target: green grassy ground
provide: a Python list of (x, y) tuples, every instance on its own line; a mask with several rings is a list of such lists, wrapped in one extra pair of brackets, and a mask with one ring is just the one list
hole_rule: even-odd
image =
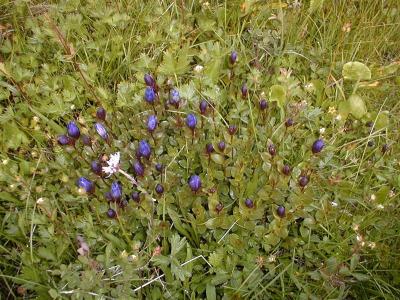
[[(374, 1), (100, 1), (96, 0), (52, 2), (0, 0), (0, 130), (1, 134), (0, 197), (0, 284), (2, 298), (48, 298), (233, 299), (398, 299), (400, 295), (399, 147), (400, 87), (400, 3), (396, 0)], [(104, 195), (113, 179), (100, 179), (90, 172), (88, 161), (120, 151), (122, 156), (121, 165), (126, 171), (135, 159), (137, 140), (149, 139), (153, 153), (139, 184), (143, 192), (140, 204), (130, 200), (125, 209), (106, 202)], [(160, 124), (153, 137), (146, 132), (145, 121), (154, 108), (143, 101), (144, 73), (153, 73), (160, 88), (160, 102), (166, 101), (171, 85), (180, 91), (182, 104), (178, 108), (155, 105)], [(96, 140), (92, 150), (78, 143), (76, 148), (57, 145), (57, 135), (65, 133), (65, 123), (75, 119), (83, 132)], [(109, 146), (96, 136), (93, 127), (99, 105), (107, 108), (107, 129), (113, 134)], [(88, 196), (74, 185), (78, 176), (85, 176), (96, 182), (96, 194)], [(203, 185), (199, 193), (191, 193), (186, 178), (195, 173), (200, 175)], [(183, 124), (188, 112), (197, 114), (199, 123), (194, 136)], [(224, 154), (219, 149), (209, 156), (203, 151), (206, 143), (213, 143), (215, 148), (221, 139), (228, 143)], [(326, 147), (317, 156), (311, 153), (311, 144), (319, 137), (325, 141)], [(204, 98), (213, 106), (203, 118), (198, 111), (199, 101)], [(363, 63), (356, 74), (343, 71), (344, 64), (357, 61)], [(118, 177), (127, 196), (134, 190), (125, 178)], [(161, 175), (153, 170), (154, 162), (161, 162), (168, 168)], [(301, 175), (309, 176), (310, 182), (304, 190), (297, 184)], [(270, 101), (267, 112), (260, 111), (258, 103), (263, 97)], [(232, 138), (227, 132), (227, 124), (237, 124), (238, 131)], [(119, 213), (115, 219), (107, 218), (106, 213), (110, 205)], [(281, 170), (285, 163), (292, 167), (292, 174), (286, 177)], [(286, 208), (286, 215), (280, 218), (275, 210), (279, 204)], [(158, 181), (164, 185), (164, 195), (153, 192)], [(238, 51), (238, 62), (229, 64), (229, 54)], [(276, 144), (278, 154), (272, 157), (267, 146)], [(240, 90), (246, 81), (249, 94), (242, 98)], [(296, 124), (287, 128), (283, 125), (290, 116)], [(245, 204), (245, 198), (252, 198), (254, 207)]]

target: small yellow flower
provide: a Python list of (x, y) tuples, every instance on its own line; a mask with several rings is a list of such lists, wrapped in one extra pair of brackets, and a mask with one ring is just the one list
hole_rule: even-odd
[(336, 114), (336, 108), (334, 107), (329, 107), (328, 112), (330, 114)]

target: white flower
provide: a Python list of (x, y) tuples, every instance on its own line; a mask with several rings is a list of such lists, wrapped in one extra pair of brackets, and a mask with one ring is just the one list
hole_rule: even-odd
[(337, 207), (338, 205), (338, 203), (337, 203), (333, 201), (332, 200), (331, 204), (333, 207)]
[(384, 209), (384, 206), (382, 204), (378, 204), (376, 207), (377, 209), (382, 210)]
[(326, 129), (324, 128), (320, 128), (319, 130), (320, 134), (324, 134)]
[(106, 177), (108, 177), (115, 173), (119, 171), (120, 153), (121, 152), (116, 152), (115, 154), (112, 154), (111, 153), (110, 158), (107, 162), (108, 166), (102, 168), (103, 172), (109, 175)]
[(194, 68), (194, 71), (197, 73), (203, 72), (202, 71), (204, 67), (200, 65), (196, 65)]

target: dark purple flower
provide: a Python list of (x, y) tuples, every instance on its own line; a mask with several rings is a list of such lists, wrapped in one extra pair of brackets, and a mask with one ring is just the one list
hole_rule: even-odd
[(67, 125), (67, 130), (68, 134), (71, 138), (78, 139), (80, 136), (80, 131), (78, 127), (74, 121), (70, 121)]
[(315, 141), (312, 146), (312, 152), (315, 154), (321, 152), (323, 148), (325, 145), (323, 140), (321, 139), (319, 139)]
[(162, 172), (163, 168), (164, 168), (163, 164), (159, 163), (156, 163), (155, 168), (158, 172)]
[(107, 212), (107, 216), (110, 218), (115, 218), (116, 216), (116, 211), (114, 210), (115, 209), (109, 208)]
[(111, 195), (111, 192), (109, 191), (104, 194), (104, 195), (107, 200), (107, 201), (112, 202), (114, 202), (114, 200)]
[(232, 51), (229, 58), (231, 64), (235, 64), (235, 63), (237, 60), (238, 55), (236, 51)]
[(270, 144), (268, 148), (268, 151), (271, 156), (275, 156), (277, 152), (276, 147), (274, 144)]
[(218, 144), (218, 148), (222, 153), (225, 149), (226, 145), (224, 141), (220, 141)]
[(138, 149), (138, 153), (140, 156), (141, 157), (146, 157), (144, 158), (149, 159), (151, 154), (151, 148), (147, 141), (145, 140), (141, 140), (139, 143)]
[(122, 187), (119, 182), (115, 181), (114, 181), (111, 186), (111, 191), (110, 189), (111, 197), (114, 201), (119, 201), (121, 199), (122, 195)]
[(241, 88), (241, 93), (243, 98), (246, 98), (248, 94), (248, 90), (246, 82), (245, 84), (244, 82)]
[(193, 114), (188, 114), (188, 115), (186, 119), (186, 123), (188, 127), (192, 130), (194, 130), (196, 127), (197, 123), (197, 119), (195, 115)]
[(92, 142), (91, 138), (87, 135), (82, 135), (81, 138), (83, 144), (87, 146), (91, 146), (92, 144)]
[(235, 134), (237, 130), (237, 126), (235, 125), (230, 125), (228, 128), (228, 132), (230, 135), (234, 135)]
[(138, 160), (133, 163), (133, 170), (137, 177), (138, 176), (143, 176), (144, 174), (144, 168), (143, 164), (139, 161)]
[(308, 176), (304, 176), (304, 175), (300, 177), (299, 180), (299, 184), (301, 187), (305, 187), (309, 182), (309, 178)]
[(147, 128), (149, 132), (153, 132), (156, 128), (158, 123), (157, 117), (155, 115), (151, 115), (148, 117), (147, 124)]
[(285, 126), (288, 127), (289, 127), (293, 126), (294, 122), (292, 118), (288, 118), (285, 123)]
[(94, 125), (96, 131), (100, 136), (102, 138), (105, 140), (108, 140), (109, 137), (107, 131), (104, 126), (100, 123), (95, 123), (95, 127)]
[(119, 202), (119, 207), (124, 208), (128, 205), (128, 200), (125, 199)]
[(178, 90), (174, 89), (173, 89), (170, 91), (170, 95), (169, 102), (171, 105), (178, 106), (180, 101), (180, 95)]
[(57, 137), (57, 140), (58, 144), (65, 146), (64, 145), (72, 144), (72, 139), (66, 135), (61, 135)]
[(281, 218), (285, 217), (285, 207), (281, 206), (278, 206), (277, 211), (278, 216)]
[(150, 87), (154, 87), (155, 85), (155, 81), (151, 74), (145, 74), (144, 77), (145, 84)]
[(223, 207), (223, 204), (222, 203), (218, 203), (215, 208), (215, 209), (218, 214), (222, 211)]
[(145, 92), (145, 93), (144, 97), (147, 102), (151, 104), (153, 104), (155, 100), (156, 97), (154, 89), (151, 87), (146, 87)]
[(247, 208), (253, 208), (254, 206), (254, 201), (253, 203), (252, 199), (248, 198), (245, 200), (245, 204)]
[(389, 145), (388, 144), (384, 144), (382, 147), (381, 152), (384, 154), (389, 151)]
[(101, 163), (97, 160), (91, 162), (91, 170), (97, 175), (101, 176), (102, 172), (102, 167)]
[(263, 100), (260, 100), (259, 104), (259, 108), (262, 110), (264, 110), (268, 108), (268, 103), (265, 99), (261, 99)]
[(97, 109), (96, 113), (96, 117), (100, 120), (105, 121), (106, 117), (106, 110), (102, 107), (101, 107)]
[(136, 202), (140, 202), (140, 193), (136, 191), (132, 192), (131, 196), (132, 200)]
[(164, 191), (164, 189), (162, 185), (161, 184), (157, 184), (155, 188), (155, 190), (158, 194), (162, 194)]
[(199, 109), (201, 114), (204, 115), (205, 115), (208, 107), (208, 104), (206, 100), (202, 100), (199, 105)]
[(84, 177), (80, 177), (76, 182), (76, 185), (81, 188), (82, 188), (88, 193), (93, 193), (95, 188), (93, 182)]
[(282, 168), (282, 173), (286, 175), (286, 176), (290, 175), (291, 171), (291, 167), (288, 165), (284, 165)]
[(188, 181), (189, 186), (193, 192), (197, 192), (201, 187), (202, 185), (200, 177), (197, 175), (191, 175)]
[(210, 143), (206, 145), (206, 151), (208, 154), (212, 154), (210, 153), (214, 152), (214, 148), (213, 144)]

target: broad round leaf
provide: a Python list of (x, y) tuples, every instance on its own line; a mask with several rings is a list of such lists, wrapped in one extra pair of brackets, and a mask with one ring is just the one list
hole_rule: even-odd
[(286, 92), (283, 86), (279, 85), (275, 85), (271, 86), (269, 95), (270, 99), (270, 101), (275, 101), (277, 102), (279, 107), (283, 107), (283, 106), (286, 102)]
[(371, 78), (371, 72), (369, 68), (364, 64), (360, 62), (347, 62), (343, 67), (342, 71), (342, 75), (345, 79), (358, 81), (356, 80), (370, 80)]

